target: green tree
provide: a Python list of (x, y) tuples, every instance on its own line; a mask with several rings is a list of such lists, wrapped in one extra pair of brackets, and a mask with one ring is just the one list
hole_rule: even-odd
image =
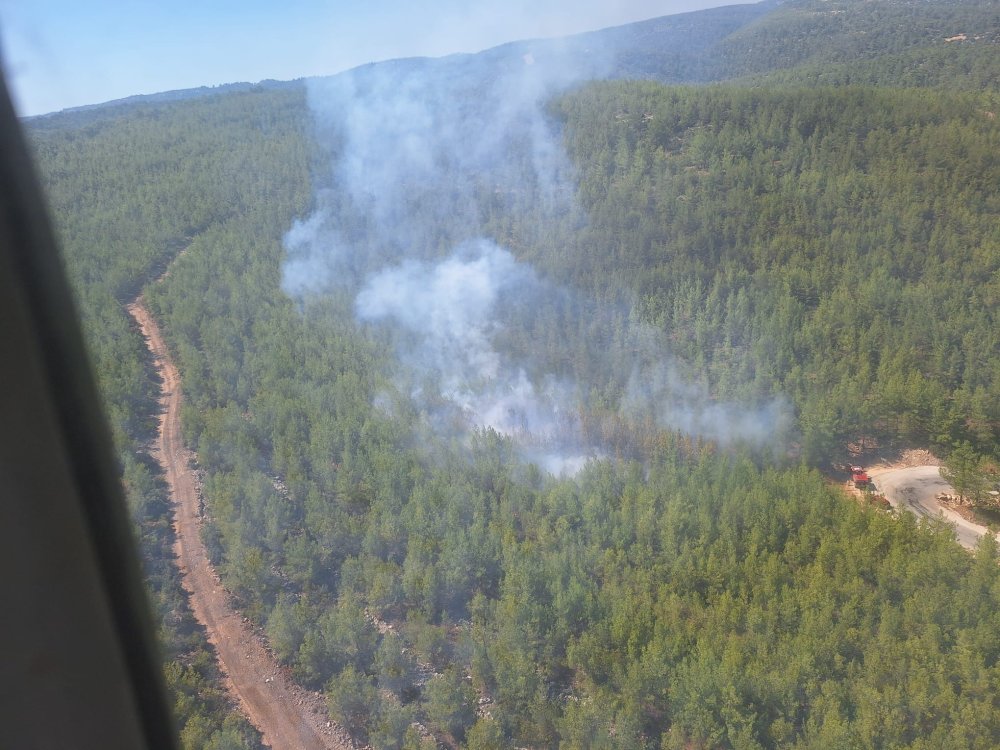
[(989, 487), (988, 479), (983, 467), (983, 457), (977, 454), (969, 442), (965, 441), (954, 446), (940, 470), (941, 477), (951, 485), (959, 494), (960, 502), (968, 501), (975, 505), (981, 505), (988, 496), (987, 491)]
[(378, 715), (372, 719), (369, 735), (369, 742), (377, 750), (403, 750), (406, 744), (408, 731), (415, 718), (415, 713), (412, 706), (403, 706), (392, 700), (380, 700)]
[(468, 730), (466, 736), (466, 747), (470, 750), (503, 750), (509, 745), (505, 741), (499, 724), (491, 718), (485, 717), (476, 721)]
[(374, 666), (379, 687), (388, 690), (404, 702), (409, 702), (416, 694), (417, 663), (412, 652), (398, 635), (389, 632), (383, 637), (375, 655)]
[(470, 683), (463, 674), (461, 668), (452, 666), (431, 679), (426, 686), (426, 709), (429, 719), (443, 730), (448, 732), (460, 742), (465, 738), (466, 732), (475, 720), (476, 694)]
[(380, 702), (373, 678), (355, 669), (354, 665), (348, 665), (342, 672), (331, 679), (327, 685), (325, 692), (327, 704), (331, 717), (339, 723), (357, 740), (363, 741), (367, 739), (370, 719), (379, 714)]

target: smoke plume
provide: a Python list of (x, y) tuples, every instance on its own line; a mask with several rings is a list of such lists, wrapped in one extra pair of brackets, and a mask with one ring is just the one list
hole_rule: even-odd
[(540, 276), (505, 247), (499, 236), (505, 217), (530, 210), (541, 217), (570, 207), (573, 173), (543, 105), (554, 94), (602, 73), (604, 56), (591, 49), (584, 58), (561, 55), (557, 45), (532, 49), (523, 45), (438, 60), (405, 60), (364, 67), (332, 78), (309, 81), (308, 94), (318, 136), (330, 162), (311, 216), (295, 223), (285, 237), (284, 291), (303, 304), (315, 295), (350, 294), (356, 322), (391, 340), (400, 363), (397, 384), (432, 425), (441, 430), (491, 429), (518, 439), (530, 459), (553, 474), (574, 473), (603, 447), (583, 437), (579, 416), (588, 392), (616, 383), (621, 411), (630, 418), (652, 417), (662, 426), (722, 442), (741, 440), (765, 442), (787, 421), (784, 404), (776, 400), (756, 410), (711, 401), (705, 388), (685, 379), (669, 355), (664, 335), (633, 321), (629, 310), (605, 308)]

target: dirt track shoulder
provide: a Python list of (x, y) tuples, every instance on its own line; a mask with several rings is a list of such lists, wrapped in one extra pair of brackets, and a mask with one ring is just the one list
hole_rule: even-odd
[(340, 728), (330, 722), (321, 697), (296, 685), (271, 655), (262, 640), (230, 603), (230, 597), (217, 578), (201, 539), (200, 489), (193, 465), (193, 456), (183, 444), (180, 421), (182, 397), (179, 374), (170, 357), (158, 325), (140, 296), (126, 308), (142, 330), (162, 381), (158, 439), (154, 455), (164, 470), (174, 510), (177, 564), (196, 619), (203, 624), (214, 647), (229, 690), (237, 699), (251, 722), (261, 731), (265, 743), (275, 750), (348, 750), (353, 746)]
[(954, 527), (957, 541), (967, 549), (974, 549), (982, 535), (989, 532), (986, 527), (973, 523), (940, 503), (937, 499), (938, 494), (953, 494), (954, 490), (940, 475), (940, 467), (935, 465), (901, 467), (877, 467), (870, 469), (873, 482), (895, 508), (904, 509), (917, 515), (931, 518), (941, 516)]

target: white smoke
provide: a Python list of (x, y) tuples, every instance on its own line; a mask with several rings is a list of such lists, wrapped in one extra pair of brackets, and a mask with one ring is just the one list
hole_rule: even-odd
[(285, 293), (294, 298), (322, 291), (342, 275), (338, 271), (349, 250), (342, 245), (332, 233), (325, 231), (326, 214), (322, 211), (318, 211), (306, 219), (294, 222), (292, 228), (285, 234), (284, 241), (287, 257), (282, 269), (282, 288)]
[[(668, 351), (666, 337), (641, 323), (622, 323), (621, 310), (603, 310), (550, 283), (487, 235), (486, 205), (501, 215), (526, 194), (542, 209), (565, 208), (572, 199), (572, 171), (543, 105), (551, 95), (600, 70), (602, 56), (593, 50), (587, 71), (572, 66), (549, 48), (431, 60), (398, 61), (309, 82), (309, 101), (316, 120), (316, 134), (330, 155), (329, 186), (317, 195), (315, 213), (292, 226), (285, 238), (287, 254), (281, 286), (295, 300), (345, 290), (352, 296), (357, 323), (379, 330), (394, 343), (402, 369), (399, 384), (432, 426), (449, 430), (491, 429), (520, 440), (527, 458), (555, 475), (576, 473), (590, 457), (601, 455), (601, 446), (584, 444), (579, 415), (584, 393), (613, 381), (622, 395), (621, 408), (630, 418), (653, 418), (661, 426), (724, 443), (739, 440), (767, 443), (787, 422), (785, 403), (776, 400), (756, 409), (712, 401), (706, 389), (682, 378)], [(585, 315), (582, 326), (593, 338), (578, 345), (587, 351), (590, 382), (577, 384), (569, 371), (580, 371), (566, 351), (545, 351), (532, 315), (544, 311), (573, 325)]]
[(765, 445), (786, 434), (793, 427), (790, 404), (783, 398), (774, 398), (755, 408), (743, 404), (713, 400), (705, 387), (681, 376), (675, 364), (664, 359), (636, 365), (628, 383), (622, 409), (628, 415), (636, 418), (647, 415), (652, 416), (656, 424), (685, 434), (698, 436), (722, 445), (743, 442)]
[(356, 297), (355, 308), (359, 321), (386, 325), (405, 334), (398, 338), (399, 356), (411, 371), (435, 378), (442, 395), (461, 412), (471, 427), (490, 428), (502, 434), (549, 442), (576, 430), (570, 390), (549, 377), (538, 387), (530, 380), (524, 366), (499, 351), (494, 342), (506, 325), (498, 306), (501, 297), (525, 299), (545, 292), (546, 286), (528, 266), (515, 260), (510, 252), (485, 239), (463, 245), (450, 256), (438, 262), (408, 260), (370, 275)]
[(355, 306), (361, 321), (390, 320), (412, 334), (419, 343), (420, 356), (415, 365), (434, 368), (446, 374), (449, 387), (468, 382), (489, 382), (497, 379), (500, 367), (499, 356), (492, 348), (491, 337), (499, 325), (494, 310), (498, 296), (515, 285), (538, 283), (530, 269), (517, 263), (508, 252), (484, 241), (438, 263), (432, 263), (409, 260), (373, 274), (358, 293)]

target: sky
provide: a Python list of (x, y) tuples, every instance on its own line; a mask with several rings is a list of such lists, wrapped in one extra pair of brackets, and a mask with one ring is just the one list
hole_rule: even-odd
[(426, 0), (422, 3), (403, 0), (177, 0), (112, 0), (93, 2), (82, 0), (0, 0), (0, 55), (16, 107), (23, 117), (140, 94), (244, 81), (285, 80), (334, 73), (369, 62), (417, 55), (438, 56), (458, 52), (475, 52), (512, 40), (566, 35), (655, 17), (735, 3), (741, 0), (484, 0)]

